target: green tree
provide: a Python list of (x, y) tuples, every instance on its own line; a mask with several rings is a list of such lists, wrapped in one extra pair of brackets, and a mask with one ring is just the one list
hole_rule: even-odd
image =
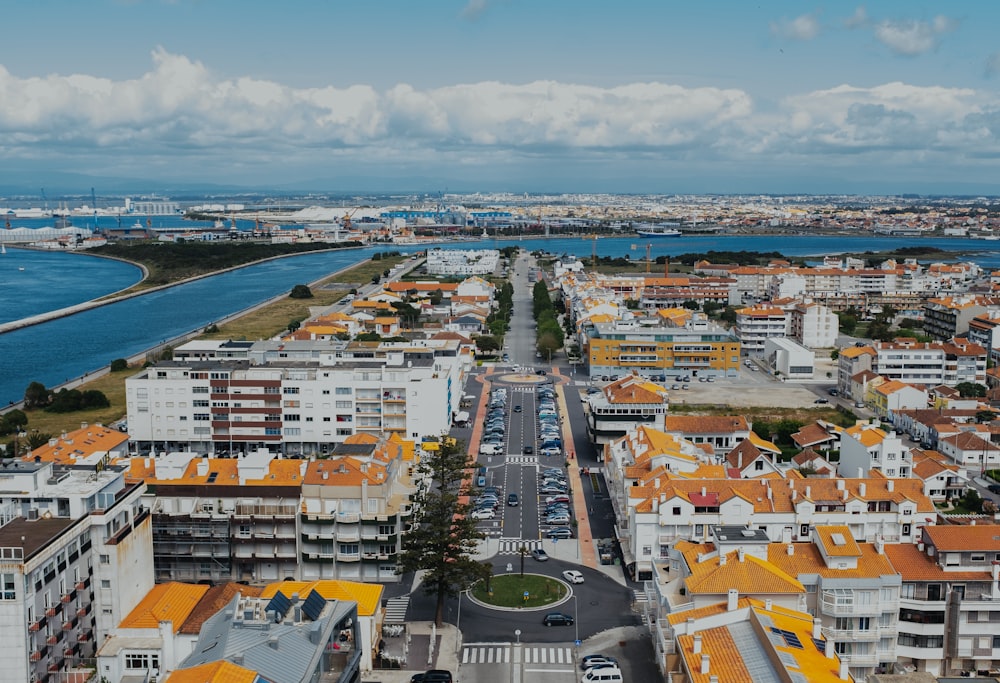
[(288, 323), (287, 330), (290, 332), (294, 332), (301, 328), (301, 321), (297, 319), (293, 319)]
[(0, 435), (7, 435), (19, 431), (28, 424), (28, 417), (24, 412), (18, 409), (13, 409), (3, 415), (0, 419)]
[(983, 500), (977, 491), (973, 488), (969, 488), (961, 499), (961, 505), (963, 507), (971, 512), (977, 513), (982, 512), (983, 506)]
[(437, 603), (435, 621), (439, 626), (443, 624), (444, 609), (447, 598), (456, 596), (482, 576), (482, 565), (473, 558), (479, 541), (485, 537), (477, 528), (475, 520), (469, 517), (470, 505), (460, 501), (463, 495), (462, 484), (470, 465), (464, 442), (446, 438), (441, 442), (438, 450), (423, 458), (418, 468), (421, 474), (432, 476), (434, 484), (428, 489), (419, 489), (414, 500), (415, 510), (413, 526), (404, 538), (404, 545), (398, 556), (400, 573), (424, 571), (422, 586), (427, 595), (436, 596)]
[(119, 358), (112, 361), (110, 365), (110, 372), (118, 372), (123, 371), (128, 369), (128, 364), (127, 359)]
[(297, 284), (292, 289), (289, 295), (290, 298), (297, 299), (306, 299), (313, 298), (313, 294), (308, 286), (303, 284)]
[(474, 341), (478, 350), (481, 352), (491, 352), (499, 350), (501, 347), (499, 341), (493, 335), (482, 335), (474, 337)]
[(701, 307), (696, 300), (687, 300), (683, 302), (682, 306), (687, 309), (692, 311), (701, 309)]
[(705, 314), (711, 316), (723, 308), (722, 305), (714, 301), (706, 300), (702, 308)]
[(976, 412), (975, 418), (977, 422), (982, 423), (988, 423), (992, 421), (997, 418), (997, 413), (989, 410), (980, 410)]
[(833, 349), (830, 354), (830, 359), (835, 361), (839, 359), (840, 351), (839, 349)]
[(961, 397), (965, 398), (978, 397), (985, 397), (987, 393), (987, 388), (983, 385), (971, 382), (962, 382), (954, 386), (955, 388), (959, 392)]
[(25, 391), (24, 398), (24, 404), (25, 408), (30, 409), (42, 408), (50, 403), (51, 397), (51, 392), (40, 382), (34, 381), (29, 384)]
[(29, 448), (32, 450), (39, 448), (45, 445), (53, 438), (52, 434), (44, 432), (40, 432), (36, 430), (33, 430), (27, 434), (26, 440)]
[(377, 342), (382, 340), (379, 334), (375, 332), (366, 332), (358, 334), (355, 338), (355, 341), (366, 342)]
[(723, 310), (719, 317), (721, 321), (725, 322), (731, 325), (735, 324), (737, 316), (735, 307), (731, 306), (726, 306)]
[(848, 335), (852, 335), (857, 327), (858, 317), (845, 313), (838, 314), (839, 320), (839, 329), (842, 334)]

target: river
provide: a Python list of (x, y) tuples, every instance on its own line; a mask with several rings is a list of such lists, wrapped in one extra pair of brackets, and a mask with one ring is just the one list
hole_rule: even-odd
[[(0, 375), (0, 405), (21, 399), (26, 386), (33, 380), (52, 386), (104, 366), (115, 358), (128, 357), (290, 290), (293, 285), (315, 280), (367, 258), (376, 251), (396, 250), (409, 253), (423, 247), (383, 245), (364, 249), (305, 254), (258, 264), (0, 335), (0, 355), (3, 371)], [(638, 241), (633, 237), (596, 239), (597, 255), (645, 259), (646, 244), (651, 244), (651, 256), (703, 253), (710, 250), (779, 252), (796, 257), (883, 250), (906, 245), (932, 246), (951, 251), (960, 251), (989, 269), (1000, 268), (1000, 243), (964, 239), (936, 238), (924, 239), (848, 236), (689, 236)], [(44, 257), (48, 274), (43, 286), (28, 278), (12, 277), (0, 297), (3, 320), (8, 318), (7, 308), (20, 301), (45, 301), (44, 306), (31, 306), (28, 315), (67, 306), (92, 298), (73, 284), (78, 272), (87, 272), (86, 280), (106, 285), (100, 294), (127, 286), (134, 277), (134, 267), (80, 254), (8, 250), (6, 257), (28, 255), (31, 259)], [(596, 241), (575, 236), (549, 239), (493, 240), (447, 243), (445, 248), (484, 248), (516, 244), (525, 248), (589, 257)], [(109, 285), (115, 272), (122, 282)], [(26, 314), (13, 314), (13, 320)]]

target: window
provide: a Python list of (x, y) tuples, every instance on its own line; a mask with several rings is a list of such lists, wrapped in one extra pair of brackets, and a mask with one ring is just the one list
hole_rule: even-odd
[(11, 601), (16, 600), (16, 594), (15, 573), (5, 573), (0, 575), (0, 599), (7, 601)]
[(198, 421), (209, 421), (210, 419), (209, 414), (199, 413), (195, 413), (193, 416), (193, 420)]
[(109, 589), (111, 588), (111, 584), (110, 580), (106, 579), (102, 579), (100, 583), (100, 587), (103, 589)]
[(352, 387), (337, 387), (335, 390), (336, 395), (351, 395), (352, 391)]
[(339, 409), (350, 409), (352, 405), (352, 401), (335, 401), (335, 407)]
[(911, 535), (911, 524), (903, 524), (901, 528), (901, 533), (903, 536), (907, 536)]
[(102, 565), (106, 565), (110, 564), (110, 556), (106, 554), (103, 554), (99, 555), (99, 563)]
[(392, 525), (379, 525), (378, 530), (378, 534), (383, 536), (395, 534), (395, 527)]
[(981, 553), (977, 553), (970, 556), (970, 561), (973, 563), (985, 563), (985, 554)]
[(285, 414), (283, 417), (284, 421), (301, 421), (301, 416), (298, 414)]
[(282, 391), (283, 391), (284, 394), (298, 394), (299, 392), (299, 388), (297, 387), (284, 387)]
[(156, 653), (125, 653), (125, 669), (136, 670), (159, 669), (159, 655)]

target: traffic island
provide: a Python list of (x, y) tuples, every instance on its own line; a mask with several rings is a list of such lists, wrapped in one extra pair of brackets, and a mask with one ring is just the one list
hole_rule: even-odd
[(472, 601), (485, 607), (500, 609), (540, 609), (561, 604), (567, 600), (571, 593), (569, 586), (563, 581), (545, 575), (512, 573), (491, 576), (488, 581), (480, 581), (473, 585), (469, 592), (469, 596)]

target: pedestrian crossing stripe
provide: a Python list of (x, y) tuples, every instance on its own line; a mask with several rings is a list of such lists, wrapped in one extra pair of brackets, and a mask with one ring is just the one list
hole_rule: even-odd
[[(461, 665), (478, 664), (506, 664), (511, 663), (511, 655), (512, 645), (508, 644), (499, 645), (493, 644), (465, 644), (462, 650)], [(574, 664), (574, 655), (572, 647), (528, 646), (523, 646), (522, 660), (523, 664)]]
[(519, 539), (501, 538), (499, 541), (499, 547), (498, 554), (503, 555), (520, 555), (520, 547), (525, 547), (528, 552), (542, 547), (542, 542), (538, 539)]
[(538, 464), (537, 456), (511, 455), (506, 457), (506, 464), (513, 464), (534, 465)]
[(410, 599), (409, 595), (400, 597), (387, 599), (385, 610), (385, 615), (383, 623), (396, 623), (401, 624), (406, 622), (406, 614)]

